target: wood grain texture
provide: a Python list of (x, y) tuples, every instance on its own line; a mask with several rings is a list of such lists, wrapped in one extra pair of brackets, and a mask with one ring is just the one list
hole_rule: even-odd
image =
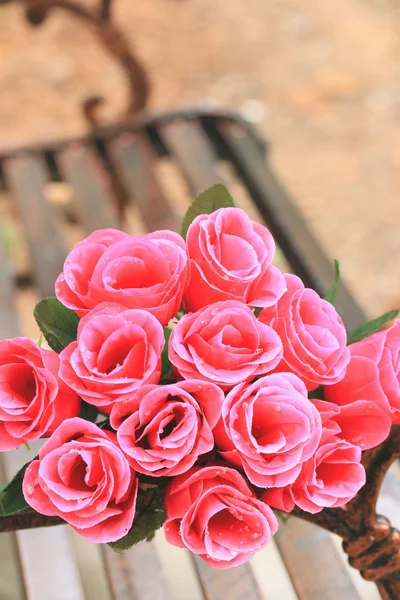
[(190, 121), (176, 120), (159, 128), (159, 133), (164, 142), (178, 163), (186, 180), (192, 194), (196, 196), (202, 191), (215, 184), (225, 182), (219, 167), (219, 160), (216, 152), (207, 136), (198, 121)]
[(67, 182), (72, 186), (84, 228), (88, 234), (98, 229), (116, 228), (120, 226), (116, 211), (117, 201), (113, 196), (112, 184), (108, 179), (103, 167), (93, 149), (85, 145), (75, 144), (59, 154), (58, 160)]
[(119, 172), (124, 182), (125, 187), (129, 192), (131, 201), (139, 207), (145, 223), (150, 232), (159, 229), (170, 229), (178, 232), (180, 223), (159, 182), (156, 171), (156, 164), (157, 158), (144, 134), (140, 135), (125, 134), (113, 142), (110, 146), (112, 155)]
[(13, 194), (17, 203), (28, 241), (34, 280), (37, 284), (38, 289), (42, 297), (54, 295), (54, 283), (62, 269), (65, 255), (63, 245), (52, 214), (51, 208), (45, 197), (45, 187), (48, 181), (48, 177), (42, 158), (30, 156), (20, 156), (7, 161), (4, 168)]

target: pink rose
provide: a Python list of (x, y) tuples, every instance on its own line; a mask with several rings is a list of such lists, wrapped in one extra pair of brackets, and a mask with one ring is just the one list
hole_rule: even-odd
[(234, 469), (214, 465), (203, 467), (195, 467), (188, 472), (175, 478), (166, 490), (165, 501), (167, 516), (164, 530), (167, 541), (174, 545), (189, 549), (215, 568), (223, 568), (237, 566), (247, 561), (259, 550), (268, 544), (278, 527), (277, 521), (271, 509), (256, 498), (243, 477)]
[(355, 401), (349, 404), (340, 406), (331, 402), (319, 400), (312, 400), (313, 403), (320, 412), (325, 430), (329, 429), (331, 433), (337, 434), (339, 438), (359, 447), (363, 450), (367, 450), (376, 446), (386, 439), (390, 432), (391, 426), (391, 417), (375, 403), (362, 400)]
[(312, 457), (318, 446), (322, 432), (320, 415), (307, 396), (307, 391), (302, 381), (295, 375), (287, 373), (276, 373), (260, 378), (251, 385), (241, 384), (232, 389), (225, 399), (222, 411), (222, 420), (214, 431), (216, 443), (222, 457), (236, 465), (243, 468), (250, 482), (259, 487), (284, 486), (291, 483), (298, 477), (303, 463)]
[(258, 318), (275, 329), (282, 339), (283, 347), (283, 359), (277, 370), (295, 372), (305, 383), (308, 390), (316, 389), (320, 384), (329, 385), (339, 382), (344, 376), (346, 368), (350, 358), (350, 352), (346, 345), (346, 331), (342, 320), (333, 305), (319, 297), (315, 291), (305, 287), (298, 277), (290, 274), (284, 274), (288, 290), (274, 307), (262, 311)]
[(124, 536), (132, 526), (135, 512), (137, 489), (137, 478), (117, 444), (115, 434), (101, 429), (96, 425), (80, 418), (75, 418), (64, 421), (39, 451), (39, 459), (32, 462), (26, 470), (23, 482), (23, 493), (28, 504), (39, 513), (50, 516), (58, 516), (67, 522), (81, 535), (92, 542), (103, 543), (115, 541)]
[[(345, 377), (335, 385), (325, 387), (324, 394), (326, 399), (341, 406), (351, 404), (360, 400), (370, 404), (370, 410), (375, 412), (377, 407), (386, 413), (394, 424), (400, 424), (400, 318), (389, 328), (348, 346), (351, 356)], [(384, 440), (388, 433), (382, 430), (382, 438), (377, 443)]]
[[(323, 429), (318, 449), (312, 457), (302, 465), (301, 473), (292, 484), (281, 488), (270, 488), (263, 495), (263, 500), (269, 505), (289, 513), (295, 505), (307, 512), (315, 514), (325, 507), (335, 508), (346, 504), (355, 497), (361, 487), (365, 484), (366, 478), (364, 468), (361, 464), (361, 447), (353, 444), (346, 440), (347, 435), (352, 437), (357, 429), (363, 430), (363, 440), (367, 440), (375, 434), (369, 432), (367, 427), (372, 425), (367, 414), (365, 423), (359, 424), (352, 419), (352, 415), (342, 411), (338, 406), (321, 400), (312, 400), (321, 415)], [(360, 411), (361, 420), (364, 419)], [(346, 426), (343, 431), (341, 425)]]
[(102, 303), (98, 307), (82, 318), (78, 326), (77, 341), (71, 343), (60, 353), (60, 377), (87, 402), (98, 407), (103, 411), (109, 413), (114, 403), (127, 399), (144, 383), (158, 383), (161, 370), (161, 354), (164, 344), (163, 328), (154, 316), (148, 312), (137, 309), (129, 309), (117, 304)]
[(159, 231), (139, 236), (132, 236), (113, 229), (96, 231), (75, 246), (66, 259), (63, 272), (57, 279), (55, 289), (57, 298), (65, 305), (82, 317), (101, 302), (115, 302), (130, 308), (140, 308), (149, 311), (164, 325), (178, 312), (187, 280), (187, 260), (185, 243), (181, 236), (171, 231)]
[(263, 500), (269, 505), (289, 513), (295, 505), (307, 512), (314, 514), (319, 512), (325, 507), (337, 508), (346, 504), (355, 497), (359, 490), (365, 483), (365, 471), (361, 463), (361, 449), (343, 440), (333, 437), (330, 441), (320, 446), (314, 457), (305, 463), (298, 478), (292, 485), (285, 488), (268, 489), (263, 495)]
[(223, 390), (228, 390), (238, 383), (251, 380), (255, 377), (269, 372), (276, 367), (282, 357), (282, 346), (281, 341), (275, 331), (257, 320), (250, 308), (240, 302), (231, 300), (214, 304), (182, 318), (173, 329), (169, 342), (169, 359), (181, 376), (186, 379), (196, 378), (217, 383)]
[(78, 415), (80, 410), (80, 402), (78, 397), (58, 376), (59, 365), (60, 361), (58, 354), (52, 351), (42, 349), (32, 341), (24, 337), (19, 337), (12, 339), (7, 339), (0, 342), (0, 451), (10, 450), (37, 439), (48, 436), (66, 419)]
[(184, 305), (187, 312), (197, 310), (207, 305), (224, 300), (238, 300), (251, 306), (266, 307), (273, 305), (282, 295), (286, 287), (282, 274), (272, 263), (276, 246), (272, 236), (265, 227), (250, 220), (244, 212), (237, 208), (222, 208), (209, 215), (203, 214), (195, 218), (187, 233), (187, 250), (190, 261), (190, 282), (184, 296)]
[(196, 380), (188, 380), (174, 384), (161, 386), (153, 385), (142, 386), (129, 401), (114, 405), (111, 415), (111, 424), (117, 431), (118, 441), (130, 464), (136, 471), (153, 477), (178, 475), (191, 468), (199, 456), (207, 453), (214, 448), (214, 439), (212, 431), (219, 419), (224, 396), (222, 390), (213, 384)]

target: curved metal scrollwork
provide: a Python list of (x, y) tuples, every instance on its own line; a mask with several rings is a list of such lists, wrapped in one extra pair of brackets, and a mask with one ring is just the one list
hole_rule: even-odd
[[(125, 36), (112, 21), (111, 12), (112, 0), (99, 0), (98, 5), (92, 9), (72, 0), (23, 0), (26, 6), (26, 16), (29, 22), (35, 26), (40, 25), (45, 20), (52, 8), (61, 8), (80, 18), (90, 25), (101, 43), (113, 57), (117, 59), (123, 69), (129, 85), (129, 102), (121, 118), (127, 118), (143, 110), (147, 106), (150, 90), (150, 86), (146, 71), (132, 50)], [(86, 117), (91, 124), (96, 127), (102, 126), (97, 110), (104, 101), (103, 97), (93, 96), (86, 99), (83, 104), (83, 110)]]

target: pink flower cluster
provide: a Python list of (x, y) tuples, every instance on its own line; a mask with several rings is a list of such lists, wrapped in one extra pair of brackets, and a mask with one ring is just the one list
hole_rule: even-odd
[[(186, 239), (168, 230), (134, 237), (115, 230), (97, 231), (74, 247), (54, 288), (58, 299), (81, 317), (76, 338), (59, 355), (22, 338), (0, 342), (0, 450), (8, 450), (35, 439), (49, 438), (26, 470), (23, 487), (26, 501), (39, 513), (61, 517), (89, 541), (110, 542), (122, 538), (134, 524), (137, 493), (144, 476), (154, 478), (154, 485), (170, 477), (165, 493), (165, 535), (170, 543), (189, 549), (217, 568), (240, 565), (271, 540), (278, 527), (272, 508), (289, 512), (296, 506), (311, 513), (347, 504), (365, 483), (365, 472), (361, 462), (361, 451), (376, 446), (388, 436), (392, 423), (400, 424), (400, 322), (348, 347), (345, 327), (334, 306), (303, 285), (297, 276), (281, 273), (272, 263), (276, 246), (268, 229), (251, 221), (241, 209), (227, 208), (194, 219)], [(79, 417), (81, 400), (97, 408), (106, 420), (105, 428)], [(163, 355), (168, 355), (170, 368), (162, 377)], [(171, 329), (166, 353), (164, 327)]]

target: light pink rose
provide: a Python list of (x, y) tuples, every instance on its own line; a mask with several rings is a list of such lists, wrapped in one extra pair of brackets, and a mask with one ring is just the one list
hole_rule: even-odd
[[(376, 411), (378, 407), (386, 413), (394, 424), (400, 424), (400, 318), (389, 328), (375, 334), (349, 346), (351, 357), (345, 376), (340, 382), (335, 385), (326, 387), (324, 393), (325, 399), (342, 406), (350, 404), (361, 400), (370, 405), (370, 411)], [(382, 441), (387, 437), (382, 429)]]
[[(353, 437), (356, 430), (361, 432), (359, 439), (363, 439), (367, 442), (375, 435), (367, 430), (370, 425), (369, 416), (363, 417), (360, 410), (361, 422), (365, 418), (365, 422), (358, 423), (353, 419), (353, 415), (342, 411), (340, 407), (325, 401), (312, 400), (321, 415), (323, 429), (321, 439), (317, 450), (313, 456), (303, 464), (299, 475), (293, 483), (284, 487), (268, 489), (263, 495), (263, 500), (273, 507), (289, 513), (295, 505), (307, 512), (314, 514), (319, 512), (325, 507), (335, 508), (345, 505), (355, 496), (366, 481), (365, 470), (361, 463), (361, 447), (347, 441), (348, 436)], [(381, 415), (375, 415), (378, 420)], [(345, 426), (343, 431), (341, 425)]]
[(222, 403), (224, 396), (222, 390), (213, 384), (196, 380), (188, 380), (169, 385), (144, 385), (128, 401), (114, 405), (111, 415), (111, 425), (117, 432), (118, 441), (130, 464), (136, 471), (153, 477), (166, 476), (173, 476), (183, 473), (193, 466), (199, 456), (210, 452), (214, 446), (214, 439), (212, 431), (220, 418)]
[(187, 233), (187, 250), (190, 261), (190, 282), (184, 296), (185, 311), (195, 311), (207, 305), (224, 300), (238, 300), (251, 306), (266, 307), (273, 305), (282, 295), (286, 287), (281, 271), (271, 264), (274, 256), (275, 244), (272, 235), (265, 227), (250, 220), (243, 210), (236, 208), (222, 208), (209, 215), (202, 214), (195, 218)]
[(298, 477), (303, 463), (312, 457), (316, 450), (320, 441), (322, 430), (320, 415), (308, 398), (305, 386), (297, 376), (287, 373), (276, 373), (260, 378), (251, 385), (241, 384), (232, 389), (225, 399), (222, 411), (222, 420), (214, 431), (216, 443), (222, 457), (236, 465), (243, 468), (250, 482), (259, 487), (284, 486), (293, 482)]
[(225, 568), (239, 565), (247, 561), (259, 550), (268, 544), (278, 527), (277, 520), (269, 507), (257, 499), (243, 477), (236, 470), (217, 465), (202, 467), (195, 467), (186, 473), (173, 479), (166, 491), (165, 500), (167, 519), (164, 528), (166, 538), (169, 543), (183, 548), (187, 548), (215, 568)]
[(288, 290), (274, 307), (261, 311), (258, 318), (275, 329), (282, 339), (283, 347), (283, 360), (276, 370), (295, 372), (305, 383), (308, 390), (316, 389), (320, 384), (329, 385), (339, 382), (344, 376), (350, 357), (350, 352), (346, 345), (346, 331), (342, 320), (333, 305), (319, 297), (315, 291), (305, 287), (298, 277), (290, 274), (284, 274)]
[(103, 303), (80, 320), (76, 341), (71, 343), (60, 353), (60, 377), (87, 402), (98, 407), (103, 411), (109, 413), (113, 404), (131, 397), (132, 393), (145, 383), (158, 383), (161, 370), (161, 355), (164, 344), (163, 328), (154, 316), (147, 311), (136, 309), (129, 309), (117, 304)]
[(115, 541), (126, 535), (132, 525), (135, 513), (137, 490), (137, 478), (117, 444), (115, 433), (102, 430), (96, 425), (80, 418), (75, 418), (64, 421), (39, 451), (39, 459), (32, 462), (26, 470), (23, 482), (23, 493), (28, 504), (39, 513), (50, 516), (58, 516), (67, 522), (81, 535), (92, 542), (103, 543)]
[(65, 419), (79, 415), (80, 403), (78, 396), (59, 378), (58, 373), (60, 363), (58, 354), (52, 351), (42, 349), (32, 341), (24, 337), (19, 337), (12, 339), (7, 339), (0, 342), (0, 452), (16, 448), (26, 443), (44, 437), (48, 437)]
[(257, 320), (250, 308), (240, 302), (231, 300), (210, 305), (192, 314), (185, 315), (173, 329), (169, 342), (169, 359), (181, 376), (186, 379), (196, 378), (217, 383), (223, 390), (228, 390), (240, 382), (252, 380), (256, 376), (267, 373), (276, 367), (282, 357), (282, 346), (281, 341), (275, 331)]
[(101, 302), (115, 302), (130, 308), (138, 308), (150, 311), (164, 326), (178, 312), (187, 280), (187, 260), (185, 243), (181, 236), (171, 231), (158, 231), (144, 235), (133, 236), (114, 229), (96, 231), (75, 246), (66, 259), (63, 271), (56, 281), (55, 291), (58, 299), (82, 317)]

